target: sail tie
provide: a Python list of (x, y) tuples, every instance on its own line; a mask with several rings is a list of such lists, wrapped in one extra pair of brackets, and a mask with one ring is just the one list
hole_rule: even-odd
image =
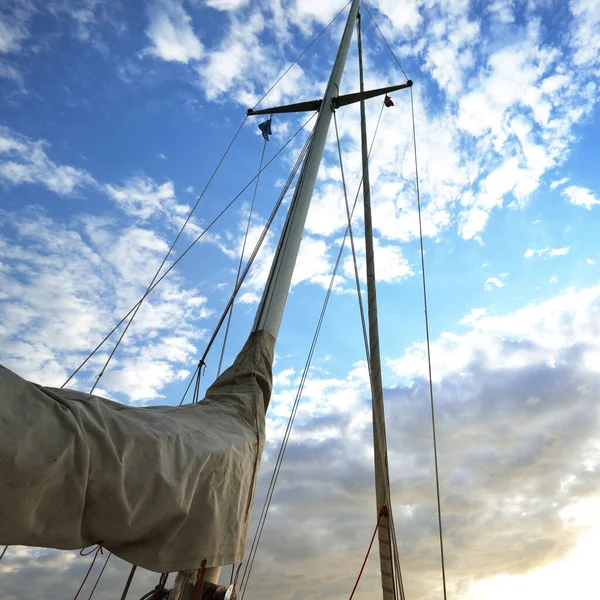
[(91, 563), (85, 576), (73, 600), (77, 600), (77, 599), (85, 584), (89, 576), (99, 554), (103, 554), (103, 542), (98, 542), (98, 544), (94, 546), (87, 552), (85, 548), (80, 551), (80, 556), (88, 556), (93, 553), (93, 558)]
[(207, 562), (205, 558), (201, 564), (201, 568), (199, 573), (197, 582), (195, 586), (193, 600), (198, 600), (200, 590), (202, 587)]

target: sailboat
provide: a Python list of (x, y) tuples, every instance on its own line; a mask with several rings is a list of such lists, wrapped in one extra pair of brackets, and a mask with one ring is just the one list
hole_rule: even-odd
[[(274, 349), (327, 136), (336, 110), (357, 102), (361, 112), (362, 174), (367, 264), (368, 330), (364, 330), (372, 394), (376, 513), (374, 536), (378, 537), (382, 597), (386, 600), (404, 598), (395, 530), (387, 460), (385, 421), (379, 348), (375, 267), (371, 217), (365, 100), (379, 96), (389, 106), (389, 93), (411, 89), (411, 82), (364, 91), (359, 0), (352, 0), (336, 57), (325, 91), (320, 99), (283, 106), (248, 111), (248, 117), (301, 112), (316, 113), (316, 121), (297, 162), (298, 179), (282, 233), (250, 335), (232, 365), (219, 375), (200, 401), (198, 391), (204, 356), (198, 364), (193, 402), (185, 405), (142, 408), (123, 405), (90, 393), (36, 385), (4, 367), (0, 371), (2, 414), (0, 441), (0, 512), (10, 517), (0, 520), (0, 544), (67, 549), (93, 547), (113, 553), (134, 565), (123, 593), (124, 598), (137, 566), (162, 574), (158, 586), (144, 597), (176, 600), (238, 597), (237, 572), (229, 586), (218, 585), (221, 567), (244, 564), (248, 530), (265, 436), (265, 419), (272, 391)], [(340, 94), (343, 71), (355, 27), (358, 35), (360, 86), (359, 92)], [(225, 322), (251, 265), (251, 261), (238, 273), (237, 283), (210, 343)], [(158, 272), (143, 298), (130, 313), (134, 316), (144, 299), (162, 279)], [(259, 124), (266, 141), (270, 133), (270, 119)], [(166, 588), (167, 574), (178, 572), (173, 588)], [(348, 230), (352, 245), (351, 213), (347, 203)]]

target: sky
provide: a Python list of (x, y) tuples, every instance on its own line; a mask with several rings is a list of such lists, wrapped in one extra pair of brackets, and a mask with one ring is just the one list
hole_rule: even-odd
[[(600, 1), (371, 0), (371, 12), (413, 84), (414, 95), (448, 591), (453, 600), (597, 598), (596, 558), (600, 552), (600, 290), (597, 234), (600, 211), (599, 133)], [(202, 199), (167, 263), (171, 265), (240, 191), (247, 189), (148, 297), (95, 390), (100, 395), (135, 405), (177, 404), (232, 291), (247, 223), (263, 147), (267, 164), (311, 115), (276, 115), (266, 147), (257, 126), (263, 117), (244, 119), (246, 110), (321, 97), (343, 28), (342, 15), (262, 101), (277, 78), (345, 5), (345, 0), (157, 0), (132, 2), (100, 0), (8, 0), (0, 8), (0, 362), (22, 376), (42, 384), (60, 386), (142, 295), (200, 194)], [(316, 594), (328, 600), (348, 598), (375, 525), (370, 400), (351, 253), (345, 249), (246, 596), (294, 599)], [(390, 473), (400, 555), (407, 599), (430, 600), (442, 598), (419, 246), (410, 93), (392, 93), (395, 106), (381, 110), (381, 98), (367, 102), (369, 138), (381, 113), (370, 161)], [(347, 222), (335, 134), (330, 132), (276, 349), (275, 381), (256, 502), (261, 506)], [(77, 553), (10, 547), (0, 566), (3, 598), (73, 597), (91, 561)], [(289, 201), (287, 195), (236, 303), (224, 361), (230, 364), (250, 329)], [(260, 177), (246, 246), (253, 249), (314, 120), (281, 151)], [(405, 77), (364, 10), (363, 39), (367, 89), (405, 82)], [(352, 203), (360, 180), (359, 109), (352, 105), (337, 111), (348, 194)], [(93, 597), (114, 598), (123, 588), (129, 566), (113, 556)], [(68, 384), (88, 392), (113, 346), (106, 344)], [(371, 558), (355, 598), (371, 598), (378, 588), (377, 559)], [(357, 46), (353, 40), (340, 92), (358, 90)], [(361, 202), (353, 219), (360, 276), (366, 286)], [(157, 583), (157, 575), (138, 570), (130, 597), (140, 597)], [(223, 336), (209, 354), (203, 388), (215, 378)], [(242, 122), (242, 129), (204, 194), (211, 175)]]

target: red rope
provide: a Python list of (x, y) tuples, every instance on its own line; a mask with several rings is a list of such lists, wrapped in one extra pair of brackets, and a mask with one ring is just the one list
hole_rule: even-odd
[(193, 600), (197, 600), (198, 598), (199, 593), (202, 586), (205, 572), (206, 568), (206, 560), (203, 560), (197, 583), (196, 584), (194, 592)]
[(243, 563), (240, 563), (237, 569), (233, 583), (232, 594), (231, 596), (232, 600), (235, 600), (235, 593), (239, 574)]
[(78, 600), (77, 599), (84, 586), (98, 556), (98, 554), (103, 554), (103, 548), (101, 543), (94, 548), (88, 552), (84, 552), (84, 548), (80, 552), (80, 556), (86, 556), (94, 553), (93, 559), (89, 568), (77, 592), (74, 597), (74, 600)]
[(383, 505), (379, 512), (376, 526), (374, 531), (364, 560), (353, 589), (351, 594), (349, 600), (353, 600), (352, 599), (357, 588), (367, 562), (373, 544), (379, 527), (380, 523), (382, 517), (387, 514), (387, 509), (386, 505)]

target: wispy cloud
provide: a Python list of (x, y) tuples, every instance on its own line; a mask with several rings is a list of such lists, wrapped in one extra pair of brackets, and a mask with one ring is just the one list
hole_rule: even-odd
[(600, 204), (600, 200), (596, 199), (596, 198), (590, 189), (578, 186), (572, 185), (562, 191), (564, 197), (566, 197), (571, 204), (578, 206), (582, 206), (588, 210), (591, 210), (593, 206)]
[(0, 180), (7, 184), (39, 183), (56, 193), (62, 195), (73, 195), (82, 187), (95, 184), (93, 177), (84, 170), (65, 165), (57, 164), (48, 157), (46, 153), (49, 144), (44, 141), (34, 141), (22, 135), (7, 127), (0, 127)]
[(204, 51), (202, 43), (195, 33), (192, 24), (192, 20), (180, 0), (156, 0), (148, 7), (149, 23), (146, 33), (152, 44), (144, 52), (166, 61), (179, 62), (186, 64), (191, 61), (200, 59), (203, 55)]
[(552, 257), (563, 256), (569, 253), (571, 247), (567, 247), (553, 248), (548, 247), (536, 250), (534, 249), (527, 249), (524, 254), (524, 257), (530, 259), (536, 256), (541, 257)]

